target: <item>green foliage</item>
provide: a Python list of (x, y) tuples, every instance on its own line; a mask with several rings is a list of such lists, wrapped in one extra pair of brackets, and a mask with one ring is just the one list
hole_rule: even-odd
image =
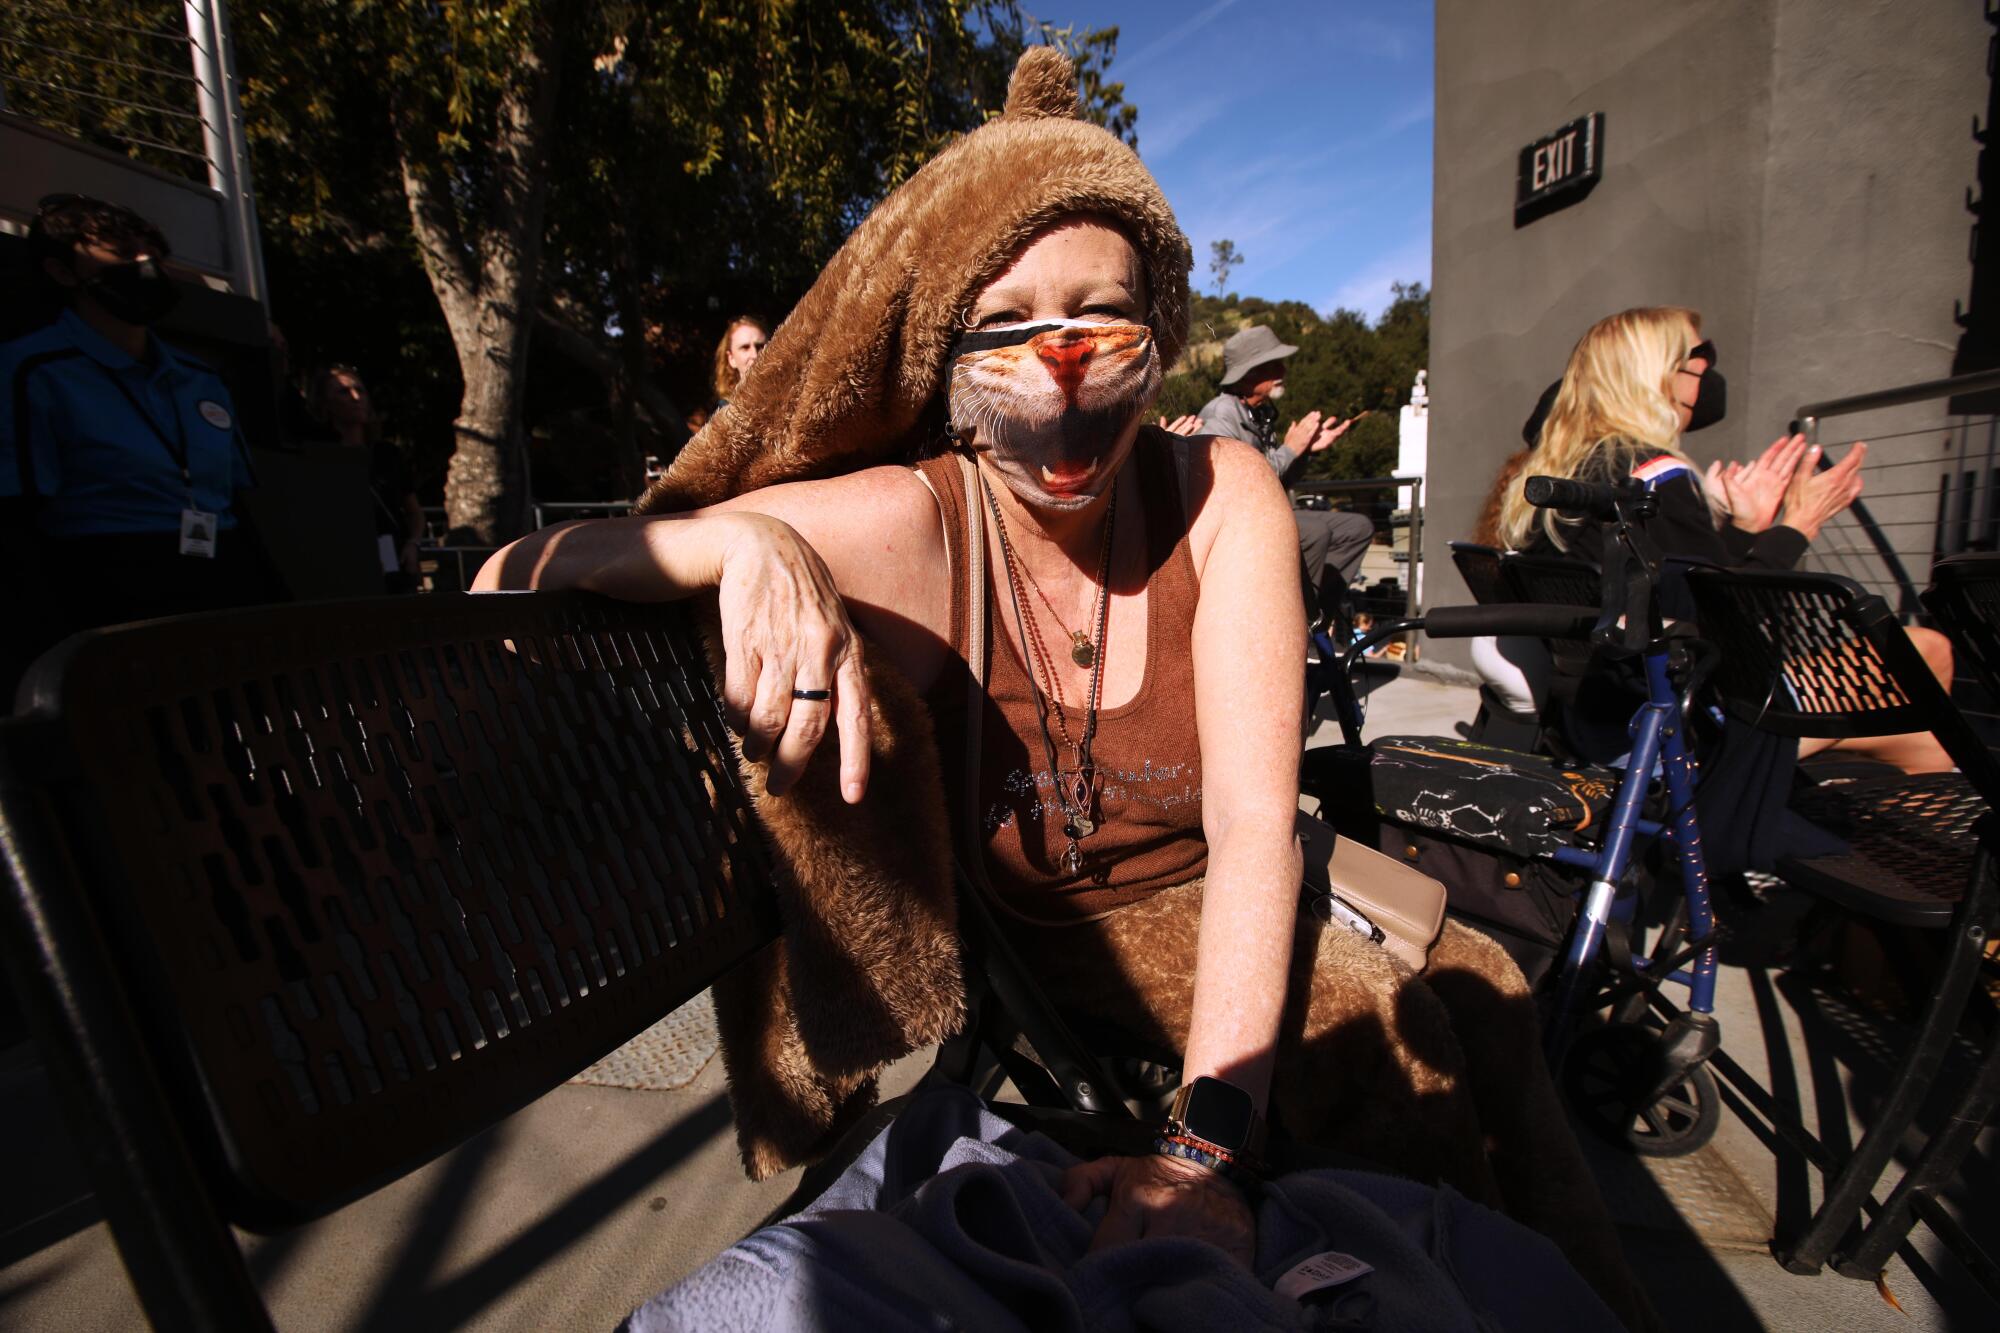
[[(1111, 74), (1119, 33), (1041, 23), (1013, 0), (465, 0), (237, 0), (230, 10), (274, 315), (286, 327), (296, 373), (331, 359), (358, 364), (428, 497), (442, 482), (461, 391), (459, 361), (411, 225), (410, 181), (430, 187), (450, 251), (466, 263), (479, 254), (514, 164), (500, 145), (499, 113), (531, 24), (554, 24), (559, 73), (539, 317), (559, 321), (570, 338), (538, 337), (531, 350), (526, 411), (539, 495), (590, 499), (619, 492), (614, 430), (638, 430), (640, 450), (668, 453), (680, 440), (670, 421), (619, 414), (648, 387), (686, 410), (707, 405), (710, 355), (727, 319), (744, 310), (779, 320), (871, 206), (952, 138), (999, 114), (1014, 61), (1029, 43), (1053, 43), (1077, 60), (1084, 114), (1136, 145), (1137, 112)], [(102, 69), (20, 44), (68, 45), (183, 75), (188, 67), (179, 5), (169, 0), (95, 0), (69, 17), (53, 5), (0, 6), (0, 66), (10, 107), (156, 165), (201, 175), (201, 163), (166, 151), (200, 152), (198, 123), (93, 100), (92, 92), (192, 113), (192, 88), (141, 70)]]
[(1339, 479), (1388, 475), (1397, 458), (1399, 408), (1406, 402), (1417, 370), (1427, 365), (1430, 294), (1422, 283), (1395, 284), (1393, 301), (1372, 327), (1359, 312), (1342, 309), (1325, 318), (1300, 301), (1272, 302), (1256, 297), (1194, 297), (1190, 347), (1180, 367), (1166, 378), (1158, 410), (1170, 418), (1196, 412), (1220, 391), (1223, 341), (1241, 328), (1254, 324), (1268, 325), (1282, 341), (1301, 348), (1286, 364), (1286, 393), (1280, 404), (1280, 430), (1314, 409), (1346, 417), (1369, 411), (1339, 442), (1307, 463), (1305, 476)]
[(72, 5), (0, 4), (0, 108), (173, 175), (206, 181), (202, 133), (196, 110), (185, 14), (178, 0), (125, 0), (117, 4)]
[[(745, 310), (776, 321), (791, 307), (869, 208), (950, 139), (999, 112), (1014, 59), (1033, 40), (1056, 43), (1078, 59), (1083, 103), (1094, 120), (1133, 140), (1137, 114), (1108, 73), (1118, 34), (1060, 29), (1031, 20), (1014, 0), (722, 0), (667, 6), (632, 0), (570, 0), (543, 10), (561, 29), (561, 73), (543, 273), (544, 309), (599, 346), (624, 378), (613, 396), (631, 397), (644, 377), (684, 410), (707, 406), (709, 357), (727, 319)], [(479, 141), (508, 73), (507, 50), (535, 4), (520, 0), (239, 0), (235, 17), (273, 289), (301, 361), (352, 359), (389, 382), (379, 394), (415, 443), (418, 475), (435, 483), (448, 450), (456, 370), (407, 304), (424, 289), (402, 184), (394, 122), (422, 126), (408, 154), (467, 205), (490, 189), (497, 164)], [(589, 497), (613, 493), (615, 461), (605, 444), (605, 384), (559, 359), (546, 339), (535, 350), (527, 414), (537, 433), (537, 493), (559, 481)], [(639, 448), (669, 453), (679, 438), (656, 425)]]

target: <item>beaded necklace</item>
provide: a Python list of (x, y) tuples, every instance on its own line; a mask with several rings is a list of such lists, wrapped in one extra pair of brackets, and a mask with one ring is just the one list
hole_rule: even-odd
[[(1065, 718), (1065, 703), (1055, 669), (1020, 587), (1024, 570), (1016, 560), (997, 499), (982, 474), (980, 482), (995, 524), (1008, 577), (1009, 591), (1021, 635), (1023, 656), (1031, 663), (1030, 684), (1034, 692), (1038, 726), (1059, 806), (1064, 814), (1063, 832), (1068, 841), (1061, 861), (1064, 872), (1073, 876), (1081, 870), (1082, 856), (1079, 841), (1095, 832), (1095, 772), (1091, 751), (1097, 727), (1108, 616), (1108, 571), (1116, 509), (1115, 487), (1107, 508), (1097, 582), (1096, 650), (1092, 653), (1082, 741), (1072, 738)], [(1056, 723), (1066, 746), (1077, 755), (1077, 767), (1068, 773), (1059, 767), (1048, 721), (1050, 694), (1055, 697)]]

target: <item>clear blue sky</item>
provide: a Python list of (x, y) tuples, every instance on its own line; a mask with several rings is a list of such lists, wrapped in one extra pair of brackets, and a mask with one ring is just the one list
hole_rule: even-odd
[(1120, 27), (1118, 50), (1110, 72), (1139, 111), (1138, 146), (1195, 246), (1195, 284), (1208, 291), (1209, 243), (1228, 237), (1246, 257), (1228, 285), (1244, 295), (1303, 301), (1323, 312), (1342, 305), (1376, 316), (1387, 302), (1391, 281), (1429, 280), (1433, 98), (1433, 5), (1427, 0), (1030, 0), (1029, 12), (1059, 26)]

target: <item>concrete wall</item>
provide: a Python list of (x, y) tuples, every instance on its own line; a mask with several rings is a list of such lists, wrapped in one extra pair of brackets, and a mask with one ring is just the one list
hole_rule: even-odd
[[(1957, 338), (1952, 305), (1970, 292), (1965, 191), (1978, 177), (1972, 119), (1987, 108), (1986, 25), (1978, 0), (1698, 0), (1662, 6), (1630, 0), (1537, 0), (1532, 5), (1438, 0), (1430, 472), (1426, 493), (1427, 596), (1435, 604), (1459, 599), (1463, 588), (1446, 560), (1445, 542), (1469, 534), (1498, 464), (1520, 445), (1519, 426), (1584, 329), (1598, 317), (1635, 304), (1681, 304), (1700, 310), (1731, 383), (1729, 418), (1688, 441), (1698, 458), (1747, 453), (1778, 435), (1799, 402), (1948, 374)], [(1517, 229), (1513, 225), (1514, 171), (1521, 146), (1593, 110), (1605, 113), (1603, 178), (1587, 199)], [(1463, 663), (1459, 645), (1436, 644), (1433, 653)]]

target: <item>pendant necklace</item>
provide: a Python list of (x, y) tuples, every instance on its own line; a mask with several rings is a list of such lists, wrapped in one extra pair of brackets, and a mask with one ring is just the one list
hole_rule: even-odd
[[(1032, 574), (1023, 562), (1020, 572), (1055, 620), (1060, 629), (1071, 640), (1070, 659), (1080, 668), (1090, 669), (1094, 666), (1097, 653), (1096, 646), (1084, 632), (1071, 630)], [(1104, 537), (1107, 553), (1111, 527), (1107, 518)], [(1101, 555), (1100, 570), (1100, 584), (1102, 584), (1103, 558)]]
[[(1072, 660), (1090, 670), (1082, 741), (1077, 743), (1069, 733), (1060, 681), (1037, 626), (1022, 598), (1020, 585), (1026, 568), (1016, 560), (997, 499), (983, 477), (979, 479), (996, 527), (1025, 658), (1030, 666), (1030, 682), (1036, 705), (1038, 726), (1057, 801), (1064, 816), (1063, 833), (1068, 841), (1061, 862), (1064, 874), (1077, 875), (1083, 866), (1079, 841), (1095, 832), (1095, 773), (1091, 752), (1097, 726), (1102, 679), (1103, 646), (1108, 625), (1108, 571), (1116, 506), (1115, 488), (1107, 508), (1098, 575), (1095, 642), (1065, 629), (1072, 637)], [(1077, 768), (1070, 773), (1060, 769), (1048, 723), (1050, 695), (1054, 695), (1056, 722), (1066, 746), (1077, 755)]]

